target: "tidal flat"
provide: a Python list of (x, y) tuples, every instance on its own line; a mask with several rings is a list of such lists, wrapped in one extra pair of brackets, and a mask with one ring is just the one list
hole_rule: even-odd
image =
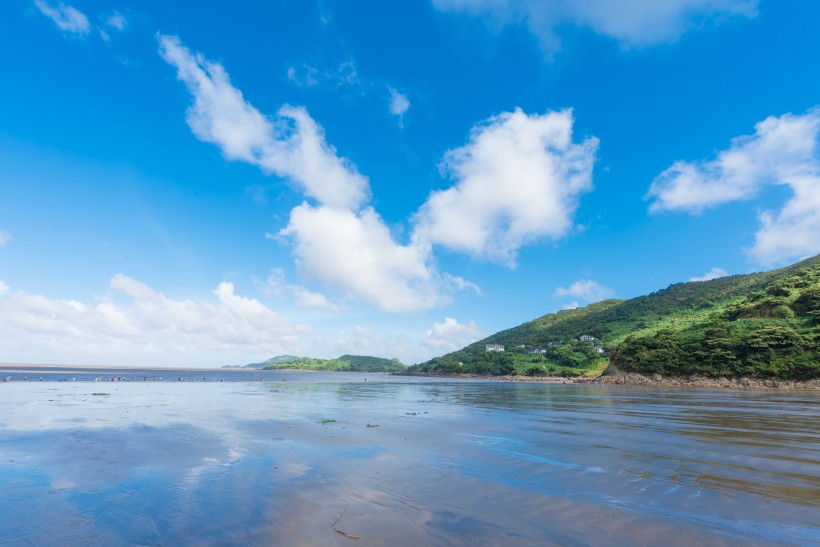
[(116, 371), (45, 370), (0, 384), (0, 545), (696, 545), (820, 544), (820, 396), (819, 392), (737, 391), (629, 386), (493, 382), (356, 373), (126, 371), (129, 381), (110, 381)]

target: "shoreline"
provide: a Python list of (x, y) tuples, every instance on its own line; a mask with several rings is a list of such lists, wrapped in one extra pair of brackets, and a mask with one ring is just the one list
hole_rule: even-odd
[(673, 386), (686, 387), (696, 387), (730, 389), (763, 389), (786, 390), (820, 390), (820, 379), (806, 380), (786, 380), (773, 378), (763, 379), (745, 377), (731, 378), (722, 377), (718, 378), (712, 378), (700, 376), (666, 377), (656, 374), (648, 377), (638, 373), (630, 373), (618, 372), (614, 374), (603, 375), (595, 379), (595, 383), (618, 385), (641, 386), (658, 386), (669, 387)]
[(665, 377), (656, 374), (650, 377), (635, 373), (619, 373), (590, 378), (572, 378), (537, 376), (505, 375), (501, 376), (466, 374), (397, 373), (395, 374), (404, 376), (435, 377), (456, 379), (460, 378), (478, 380), (530, 383), (567, 384), (597, 384), (656, 387), (686, 387), (751, 390), (765, 389), (770, 390), (820, 390), (820, 379), (806, 380), (759, 379), (743, 377), (737, 378), (711, 378), (694, 376), (682, 377)]

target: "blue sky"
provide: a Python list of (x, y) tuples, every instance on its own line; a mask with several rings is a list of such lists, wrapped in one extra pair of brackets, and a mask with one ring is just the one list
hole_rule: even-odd
[(418, 362), (547, 313), (611, 297), (630, 298), (689, 280), (770, 269), (820, 252), (820, 45), (815, 37), (820, 5), (809, 1), (703, 0), (578, 2), (518, 0), (321, 1), (256, 3), (11, 0), (2, 7), (0, 38), (0, 362), (199, 366), (241, 364), (283, 353), (328, 357), (357, 352)]

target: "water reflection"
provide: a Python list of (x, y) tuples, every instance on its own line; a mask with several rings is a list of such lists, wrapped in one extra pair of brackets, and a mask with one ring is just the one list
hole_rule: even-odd
[(653, 390), (613, 386), (441, 381), (375, 375), (285, 374), (242, 382), (134, 382), (120, 383), (10, 382), (0, 386), (0, 542), (27, 544), (215, 544), (348, 545), (355, 534), (363, 545), (477, 544), (731, 544), (770, 541), (802, 544), (815, 543), (820, 532), (820, 427), (817, 423), (820, 399), (816, 393)]

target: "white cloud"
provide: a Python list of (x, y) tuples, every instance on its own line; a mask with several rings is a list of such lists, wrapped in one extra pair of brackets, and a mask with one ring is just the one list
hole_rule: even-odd
[[(554, 292), (554, 296), (561, 298), (570, 297), (582, 299), (589, 303), (596, 302), (611, 298), (615, 295), (613, 290), (592, 280), (578, 280), (567, 288), (561, 287), (557, 288)], [(577, 302), (572, 302), (573, 307), (578, 307)]]
[(178, 78), (185, 83), (194, 100), (187, 113), (187, 121), (192, 131), (200, 140), (218, 145), (227, 159), (243, 161), (257, 166), (268, 172), (290, 179), (301, 187), (307, 195), (329, 206), (356, 210), (369, 196), (369, 183), (348, 160), (336, 156), (336, 150), (326, 143), (323, 130), (303, 108), (283, 105), (272, 120), (267, 118), (245, 100), (240, 90), (233, 86), (222, 65), (207, 60), (200, 54), (193, 54), (174, 36), (159, 36), (160, 53), (167, 62), (177, 68)]
[(451, 317), (445, 317), (443, 322), (434, 324), (433, 328), (427, 331), (423, 344), (427, 348), (439, 354), (446, 353), (460, 349), (471, 343), (483, 338), (487, 335), (480, 330), (474, 321), (464, 324)]
[(714, 279), (727, 276), (729, 272), (719, 267), (713, 267), (710, 271), (706, 273), (702, 276), (691, 277), (689, 281), (696, 282), (708, 281)]
[[(469, 144), (447, 154), (444, 164), (457, 183), (447, 190), (433, 193), (413, 218), (414, 230), (409, 244), (398, 243), (374, 208), (365, 206), (370, 196), (369, 182), (348, 161), (338, 157), (334, 148), (325, 142), (323, 131), (303, 108), (284, 105), (273, 120), (266, 117), (245, 100), (240, 90), (233, 86), (223, 67), (187, 50), (175, 36), (159, 36), (161, 56), (175, 68), (195, 100), (187, 113), (188, 124), (198, 139), (218, 145), (226, 158), (246, 162), (295, 181), (306, 195), (318, 199), (318, 205), (305, 203), (292, 209), (288, 226), (270, 238), (291, 244), (301, 276), (340, 292), (343, 298), (359, 299), (389, 312), (413, 312), (446, 303), (448, 291), (471, 290), (480, 294), (480, 287), (462, 278), (437, 272), (432, 254), (434, 244), (513, 265), (519, 247), (541, 238), (560, 238), (570, 231), (579, 196), (591, 188), (591, 173), (598, 141), (589, 137), (579, 144), (572, 143), (572, 111), (529, 116), (520, 110), (495, 117), (473, 130)], [(300, 304), (333, 308), (324, 295), (306, 290), (293, 293)], [(338, 71), (339, 80), (353, 85), (359, 80), (353, 64)], [(394, 113), (403, 114), (409, 106), (394, 89)]]
[(767, 210), (760, 214), (760, 227), (755, 237), (755, 243), (747, 252), (759, 262), (765, 264), (820, 253), (820, 116), (820, 108), (815, 107), (803, 115), (786, 114), (779, 117), (770, 117), (756, 124), (754, 134), (733, 139), (729, 149), (719, 152), (714, 160), (695, 162), (677, 161), (653, 181), (647, 196), (651, 201), (650, 212), (678, 210), (694, 213), (729, 202), (753, 199), (767, 185), (789, 186), (793, 193), (779, 212)]
[(72, 6), (59, 2), (56, 6), (52, 6), (44, 0), (35, 0), (35, 5), (39, 11), (52, 20), (60, 30), (81, 36), (87, 35), (90, 30), (90, 23), (86, 16), (81, 12)]
[(251, 277), (252, 282), (263, 295), (267, 297), (277, 296), (281, 297), (283, 293), (285, 274), (283, 269), (279, 268), (272, 268), (267, 278), (263, 280), (255, 276)]
[(107, 17), (105, 21), (106, 25), (117, 30), (122, 31), (126, 29), (128, 25), (128, 21), (126, 17), (121, 13), (115, 10), (111, 15)]
[(337, 312), (341, 310), (341, 307), (333, 303), (323, 294), (311, 291), (304, 287), (292, 285), (288, 287), (295, 299), (297, 304), (301, 307), (325, 309), (331, 311)]
[(461, 277), (452, 275), (448, 273), (444, 273), (442, 277), (445, 284), (455, 290), (460, 291), (469, 290), (478, 295), (482, 295), (482, 290), (476, 283), (466, 280)]
[(572, 301), (566, 304), (561, 308), (564, 310), (572, 310), (576, 309), (580, 307), (580, 305), (578, 301)]
[(353, 91), (357, 94), (363, 94), (375, 86), (376, 80), (361, 79), (354, 60), (348, 56), (332, 61), (317, 59), (310, 62), (302, 62), (289, 66), (286, 71), (288, 80), (299, 86), (308, 87), (323, 85), (339, 90), (343, 88)]
[(761, 226), (755, 236), (755, 244), (747, 251), (758, 263), (769, 264), (794, 259), (801, 259), (820, 253), (820, 174), (814, 176), (796, 177), (788, 181), (794, 193), (779, 212), (765, 211), (759, 215)]
[(368, 302), (388, 312), (414, 311), (430, 307), (440, 302), (437, 274), (428, 264), (430, 258), (428, 250), (414, 245), (403, 245), (396, 243), (383, 221), (371, 207), (358, 213), (325, 207), (313, 207), (305, 203), (291, 210), (290, 222), (280, 235), (293, 243), (297, 264), (303, 275), (339, 290), (348, 295)]
[(238, 355), (252, 355), (287, 351), (299, 342), (301, 336), (310, 332), (309, 327), (291, 323), (256, 300), (236, 294), (233, 283), (223, 282), (213, 291), (214, 298), (199, 302), (170, 299), (141, 282), (120, 273), (111, 279), (111, 296), (91, 305), (74, 300), (61, 300), (11, 290), (0, 282), (0, 350), (7, 359), (61, 362), (72, 360), (90, 364), (110, 364), (114, 362), (137, 365), (156, 364), (170, 364), (186, 366), (211, 366), (224, 363), (214, 362), (214, 358), (236, 360)]
[(698, 27), (708, 20), (718, 21), (730, 17), (756, 17), (757, 0), (669, 0), (650, 2), (637, 0), (433, 0), (433, 5), (441, 11), (462, 12), (487, 18), (498, 28), (508, 24), (523, 24), (537, 38), (544, 52), (550, 55), (560, 50), (560, 41), (556, 29), (566, 24), (589, 28), (602, 35), (614, 38), (627, 47), (645, 46), (673, 42), (690, 29)]
[(406, 113), (410, 106), (410, 102), (406, 95), (403, 94), (394, 88), (389, 86), (388, 90), (390, 94), (390, 99), (389, 108), (391, 114), (398, 117), (401, 125), (403, 125), (403, 115)]
[(468, 144), (448, 153), (443, 164), (456, 182), (453, 187), (432, 193), (416, 215), (415, 237), (421, 242), (440, 245), (478, 257), (514, 266), (517, 251), (521, 246), (542, 238), (560, 239), (573, 228), (572, 217), (577, 207), (580, 195), (592, 189), (592, 171), (598, 140), (591, 136), (579, 144), (572, 143), (572, 110), (529, 115), (517, 109), (513, 112), (499, 115), (474, 128)]
[(308, 87), (312, 87), (318, 85), (319, 83), (318, 77), (319, 73), (318, 69), (306, 64), (299, 66), (291, 66), (287, 68), (287, 78), (296, 85)]
[(0, 230), (0, 248), (6, 246), (12, 239), (12, 238), (9, 232), (4, 230)]

